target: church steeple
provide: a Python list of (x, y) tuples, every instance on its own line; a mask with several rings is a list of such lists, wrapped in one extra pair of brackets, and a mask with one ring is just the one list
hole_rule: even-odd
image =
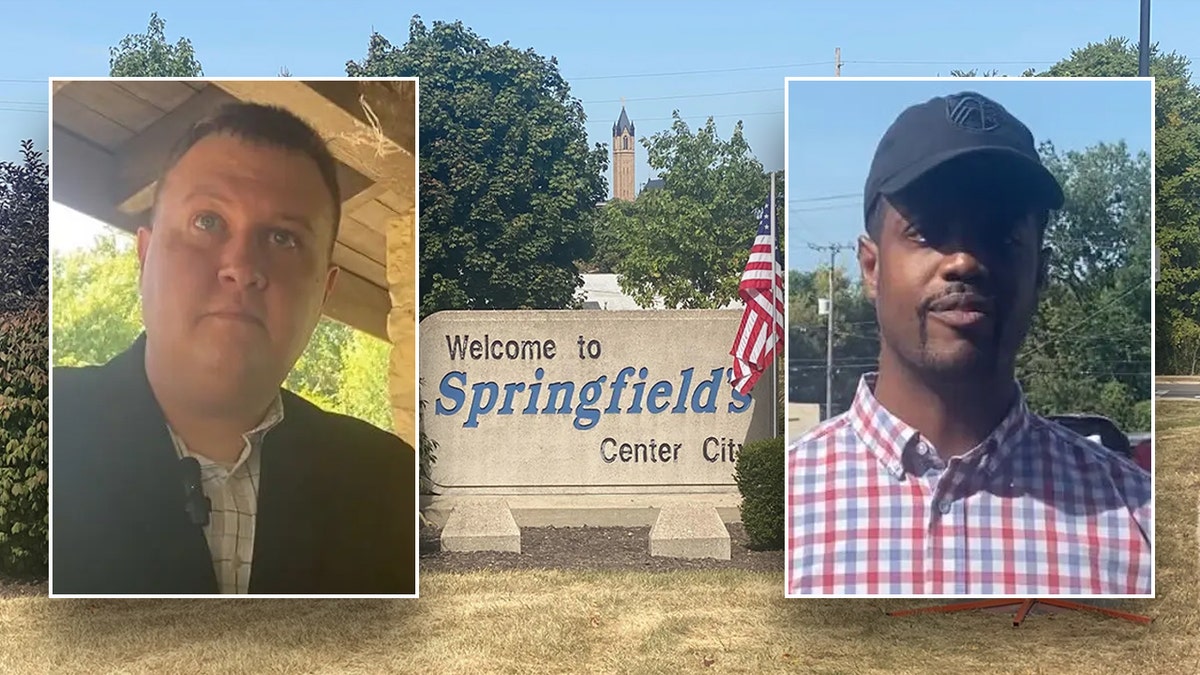
[(628, 117), (624, 105), (622, 107), (618, 121), (613, 125), (613, 138), (620, 136), (623, 132), (627, 132), (631, 136), (635, 136), (635, 130), (634, 126)]
[(635, 135), (635, 128), (628, 116), (622, 98), (622, 106), (618, 120), (613, 126), (613, 198), (621, 200), (632, 201), (635, 197), (635, 186), (634, 165), (636, 140)]

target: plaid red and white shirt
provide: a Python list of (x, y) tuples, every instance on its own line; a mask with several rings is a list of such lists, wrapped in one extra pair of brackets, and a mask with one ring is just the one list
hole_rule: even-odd
[(1152, 591), (1152, 500), (1150, 475), (1136, 464), (1075, 433), (1030, 412), (1021, 393), (1011, 411), (981, 445), (945, 463), (919, 432), (884, 409), (874, 397), (875, 373), (861, 379), (851, 410), (818, 426), (788, 447), (787, 595), (919, 595), (942, 596), (1017, 595), (1149, 595)]

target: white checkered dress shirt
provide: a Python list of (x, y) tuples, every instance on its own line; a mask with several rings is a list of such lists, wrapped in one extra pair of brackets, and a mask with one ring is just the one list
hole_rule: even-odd
[(276, 397), (262, 422), (252, 430), (243, 435), (245, 443), (242, 453), (233, 465), (218, 463), (189, 451), (180, 437), (168, 426), (178, 457), (194, 457), (200, 465), (204, 493), (211, 501), (209, 524), (204, 528), (219, 589), (222, 594), (247, 594), (252, 566), (258, 491), (260, 479), (261, 446), (265, 435), (283, 419), (282, 398)]

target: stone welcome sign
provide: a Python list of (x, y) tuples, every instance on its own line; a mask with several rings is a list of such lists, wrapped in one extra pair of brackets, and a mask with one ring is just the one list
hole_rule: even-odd
[(742, 316), (739, 310), (604, 311), (591, 310), (548, 311), (445, 311), (427, 317), (420, 325), (421, 419), (425, 434), (438, 444), (431, 475), (440, 492), (522, 494), (710, 491), (714, 488), (734, 489), (734, 463), (742, 444), (773, 435), (771, 376), (764, 376), (749, 396), (736, 393), (728, 383), (733, 359), (728, 353)]

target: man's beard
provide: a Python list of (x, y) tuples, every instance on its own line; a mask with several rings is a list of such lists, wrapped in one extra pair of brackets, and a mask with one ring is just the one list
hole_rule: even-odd
[[(962, 283), (954, 283), (923, 300), (917, 309), (918, 339), (916, 354), (909, 355), (913, 365), (921, 372), (940, 377), (961, 378), (990, 378), (1006, 365), (1000, 362), (1006, 324), (1006, 316), (993, 294)], [(955, 341), (950, 349), (939, 350), (936, 346), (930, 346), (928, 326), (930, 307), (937, 300), (950, 294), (973, 294), (987, 297), (992, 300), (990, 333), (985, 334), (977, 332), (962, 336), (960, 340)]]

